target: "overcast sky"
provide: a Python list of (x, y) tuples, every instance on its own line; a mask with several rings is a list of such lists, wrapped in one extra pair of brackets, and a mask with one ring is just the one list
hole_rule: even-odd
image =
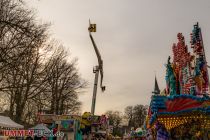
[(143, 104), (144, 105), (149, 104), (154, 86), (154, 78), (156, 73), (160, 89), (163, 90), (165, 87), (165, 67), (164, 65), (167, 61), (168, 56), (172, 54), (171, 48), (173, 43), (177, 42), (177, 33), (182, 32), (185, 37), (187, 45), (189, 45), (190, 34), (194, 24), (198, 21), (202, 29), (205, 48), (208, 63), (210, 60), (210, 20), (209, 16), (210, 10), (210, 4), (209, 0), (123, 0), (27, 0), (28, 5), (36, 10), (38, 18), (45, 22), (53, 23), (50, 30), (52, 35), (63, 43), (70, 51), (73, 57), (79, 58), (78, 65), (79, 71), (82, 77), (88, 81), (89, 85), (85, 92), (79, 96), (83, 104), (82, 111), (91, 111), (91, 104), (93, 88), (94, 75), (92, 71), (93, 66), (97, 65), (97, 58), (88, 34), (89, 18), (92, 22), (97, 24), (97, 32), (93, 34), (95, 40), (104, 62), (104, 83), (107, 87), (104, 93), (98, 88), (96, 107), (96, 114), (101, 114), (108, 110), (115, 110), (124, 111), (124, 108), (129, 105)]

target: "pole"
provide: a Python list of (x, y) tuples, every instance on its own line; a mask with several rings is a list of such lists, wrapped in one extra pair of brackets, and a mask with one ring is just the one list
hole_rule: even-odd
[(91, 114), (94, 115), (95, 111), (96, 98), (97, 92), (98, 77), (99, 73), (99, 66), (95, 66), (94, 71), (93, 69), (93, 73), (95, 73), (95, 77), (93, 91), (92, 103), (91, 110)]
[(94, 40), (91, 34), (91, 32), (96, 32), (96, 24), (91, 24), (89, 20), (89, 26), (88, 31), (89, 29), (89, 35), (95, 51), (98, 61), (98, 65), (94, 67), (93, 72), (94, 73), (95, 73), (94, 87), (93, 90), (92, 104), (91, 109), (91, 114), (94, 115), (95, 111), (96, 98), (97, 90), (98, 79), (99, 73), (100, 72), (101, 77), (101, 81), (100, 85), (103, 92), (105, 90), (105, 86), (102, 86), (103, 76), (103, 62), (101, 58), (101, 56)]

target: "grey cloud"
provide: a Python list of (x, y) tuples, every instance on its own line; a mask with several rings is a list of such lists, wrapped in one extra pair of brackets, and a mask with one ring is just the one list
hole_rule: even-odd
[(86, 93), (81, 95), (80, 98), (83, 103), (83, 111), (90, 111), (94, 75), (92, 71), (93, 66), (97, 64), (97, 59), (87, 32), (89, 18), (97, 24), (97, 32), (93, 34), (104, 61), (104, 81), (107, 86), (107, 91), (103, 94), (98, 88), (96, 113), (100, 114), (109, 109), (118, 109), (122, 111), (126, 105), (141, 104), (148, 104), (150, 100), (151, 92), (154, 86), (154, 76), (156, 71), (159, 84), (162, 90), (165, 88), (165, 69), (164, 64), (167, 60), (168, 55), (172, 54), (171, 45), (177, 41), (176, 36), (177, 32), (182, 32), (185, 36), (187, 45), (189, 42), (189, 35), (195, 22), (199, 21), (201, 28), (202, 28), (207, 61), (210, 61), (210, 26), (210, 22), (208, 14), (210, 11), (210, 4), (208, 0), (196, 1), (198, 0), (177, 0), (175, 1), (161, 0), (78, 0), (27, 0), (29, 5), (38, 9), (38, 15), (44, 20), (53, 22), (52, 31), (55, 37), (60, 39), (66, 46), (70, 48), (72, 55), (79, 58), (78, 66), (83, 77), (88, 80), (90, 84)]

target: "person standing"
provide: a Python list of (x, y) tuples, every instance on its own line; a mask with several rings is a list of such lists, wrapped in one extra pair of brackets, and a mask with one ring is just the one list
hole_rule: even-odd
[(56, 135), (58, 131), (58, 125), (57, 123), (55, 128), (53, 128), (53, 140), (57, 140), (57, 136)]

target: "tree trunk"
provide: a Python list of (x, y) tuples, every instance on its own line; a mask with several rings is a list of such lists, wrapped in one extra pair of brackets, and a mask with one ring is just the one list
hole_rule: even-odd
[(56, 99), (56, 105), (55, 103), (56, 109), (56, 115), (60, 115), (59, 112), (59, 99)]
[(10, 102), (9, 113), (9, 117), (13, 119), (15, 117), (13, 116), (14, 110), (14, 102), (12, 98), (11, 97)]
[(53, 91), (52, 92), (52, 98), (50, 102), (51, 103), (50, 108), (50, 113), (53, 114), (55, 113), (55, 95)]
[(19, 94), (17, 99), (16, 102), (16, 111), (15, 120), (17, 123), (21, 123), (22, 119), (25, 106), (26, 102), (26, 100), (22, 100), (22, 103), (21, 100), (21, 94)]
[(19, 103), (18, 102), (16, 109), (15, 121), (18, 123), (21, 123), (22, 116), (23, 114), (23, 109), (21, 104)]

